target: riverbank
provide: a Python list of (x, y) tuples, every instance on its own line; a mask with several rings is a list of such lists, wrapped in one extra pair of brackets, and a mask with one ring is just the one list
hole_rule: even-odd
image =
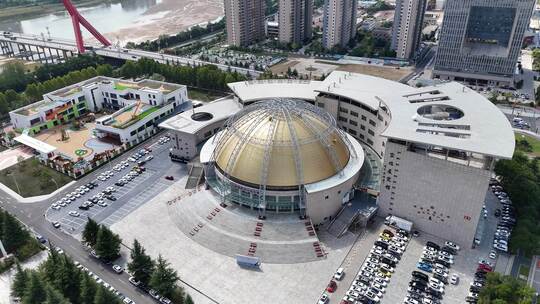
[[(12, 7), (4, 8), (0, 9), (0, 19), (5, 21), (28, 18), (38, 17), (50, 14), (59, 12), (65, 10), (64, 6), (59, 2), (57, 3), (52, 3), (40, 5), (33, 5)], [(120, 2), (120, 0), (84, 0), (78, 1), (75, 5), (78, 7), (89, 7), (107, 3), (111, 4)]]
[(173, 35), (185, 30), (195, 25), (204, 24), (215, 21), (223, 16), (223, 0), (163, 0), (163, 1), (151, 7), (139, 18), (133, 21), (131, 25), (113, 32), (104, 34), (108, 37), (115, 37), (114, 41), (117, 41), (124, 45), (128, 42), (140, 43), (144, 41), (157, 39), (161, 35)]

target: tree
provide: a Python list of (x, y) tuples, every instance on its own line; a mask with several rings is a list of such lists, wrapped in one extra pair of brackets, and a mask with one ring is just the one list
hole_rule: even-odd
[(49, 285), (46, 285), (45, 289), (46, 293), (46, 299), (44, 303), (42, 304), (70, 304), (71, 302), (66, 299), (60, 292)]
[(2, 216), (3, 216), (0, 237), (7, 252), (10, 253), (14, 252), (26, 243), (30, 237), (28, 232), (22, 228), (20, 224), (16, 218), (7, 212), (4, 212)]
[(71, 259), (65, 255), (60, 257), (60, 265), (59, 265), (55, 280), (54, 285), (63, 295), (73, 303), (75, 303), (79, 300), (80, 296), (80, 271), (76, 267)]
[(152, 274), (150, 281), (150, 286), (160, 294), (165, 296), (169, 298), (174, 291), (176, 287), (176, 283), (179, 279), (177, 272), (173, 268), (169, 267), (170, 264), (159, 254), (154, 272)]
[(130, 256), (132, 260), (128, 264), (128, 269), (131, 274), (135, 277), (135, 279), (141, 282), (145, 285), (149, 284), (151, 276), (154, 270), (154, 263), (150, 256), (146, 255), (145, 250), (137, 240), (135, 239), (132, 247)]
[(187, 294), (185, 299), (184, 304), (194, 304), (193, 300), (189, 294)]
[(46, 295), (45, 284), (37, 272), (32, 272), (26, 288), (22, 298), (22, 304), (32, 304), (41, 303), (46, 300)]
[(17, 262), (16, 265), (16, 271), (17, 271), (14, 277), (12, 285), (12, 295), (15, 297), (22, 297), (24, 293), (29, 278), (29, 274), (26, 270), (22, 269), (21, 265)]
[(97, 288), (97, 290), (95, 295), (94, 304), (111, 304), (120, 303), (117, 297), (106, 289), (105, 288), (104, 286), (100, 285)]
[(101, 225), (98, 233), (95, 248), (96, 252), (103, 260), (107, 261), (111, 261), (116, 259), (120, 254), (120, 250), (121, 240), (118, 235), (113, 233), (110, 229), (103, 225)]
[(81, 285), (80, 292), (80, 303), (83, 304), (93, 304), (97, 290), (97, 284), (89, 275), (85, 273), (81, 273), (80, 276), (80, 287)]
[(82, 235), (83, 241), (87, 243), (91, 246), (93, 246), (96, 244), (97, 240), (98, 233), (100, 228), (98, 223), (89, 217), (88, 220), (83, 231)]
[(492, 304), (496, 303), (513, 304), (528, 304), (532, 303), (532, 300), (535, 295), (535, 290), (517, 279), (510, 276), (505, 276), (495, 272), (492, 272), (487, 274), (485, 287), (484, 285), (479, 295), (479, 304)]

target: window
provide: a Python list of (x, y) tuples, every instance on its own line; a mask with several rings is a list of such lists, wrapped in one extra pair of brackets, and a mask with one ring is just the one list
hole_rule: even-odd
[(344, 113), (348, 113), (350, 112), (346, 109), (341, 107), (339, 107), (339, 111)]
[(353, 135), (354, 136), (358, 135), (357, 134), (357, 132), (355, 130), (351, 129), (349, 129), (349, 133)]
[(369, 122), (370, 125), (375, 126), (376, 126), (376, 125), (375, 121), (374, 121), (370, 119)]
[(350, 121), (349, 119), (349, 123), (354, 126), (358, 126), (358, 123), (355, 121), (351, 119)]
[(350, 116), (351, 115), (355, 117), (358, 117), (360, 115), (358, 113), (351, 110), (350, 112)]
[(343, 122), (347, 122), (349, 120), (347, 118), (340, 116), (339, 116), (338, 120)]
[(364, 121), (368, 120), (367, 119), (367, 117), (363, 115), (362, 114), (361, 119)]
[(373, 141), (372, 140), (368, 138), (367, 141), (367, 142), (369, 145), (373, 145)]
[(364, 125), (360, 125), (361, 130), (365, 130), (365, 126)]
[(84, 96), (80, 96), (79, 98), (78, 96), (78, 101), (81, 102), (85, 100), (85, 97)]
[(328, 199), (330, 197), (327, 195), (326, 194), (325, 199)]
[(117, 94), (111, 93), (110, 96), (112, 98), (117, 98)]
[(132, 136), (136, 134), (136, 130), (134, 130), (130, 132), (131, 137)]
[(374, 136), (375, 135), (373, 131), (370, 129), (369, 128), (368, 133), (372, 136)]

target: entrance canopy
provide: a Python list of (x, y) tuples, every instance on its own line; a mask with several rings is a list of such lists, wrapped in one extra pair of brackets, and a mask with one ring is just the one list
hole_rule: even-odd
[(32, 148), (39, 152), (44, 154), (48, 154), (53, 152), (56, 151), (56, 147), (50, 145), (46, 143), (29, 136), (25, 134), (23, 134), (19, 136), (14, 138), (14, 140), (22, 144)]

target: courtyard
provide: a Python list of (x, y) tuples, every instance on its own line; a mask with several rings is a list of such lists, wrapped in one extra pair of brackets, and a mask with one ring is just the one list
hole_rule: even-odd
[(94, 154), (99, 153), (116, 148), (118, 145), (98, 139), (94, 136), (93, 131), (96, 123), (90, 122), (83, 124), (77, 129), (70, 126), (60, 126), (53, 129), (43, 131), (33, 137), (36, 139), (46, 143), (56, 148), (59, 153), (71, 159), (76, 160), (80, 158), (90, 159)]

